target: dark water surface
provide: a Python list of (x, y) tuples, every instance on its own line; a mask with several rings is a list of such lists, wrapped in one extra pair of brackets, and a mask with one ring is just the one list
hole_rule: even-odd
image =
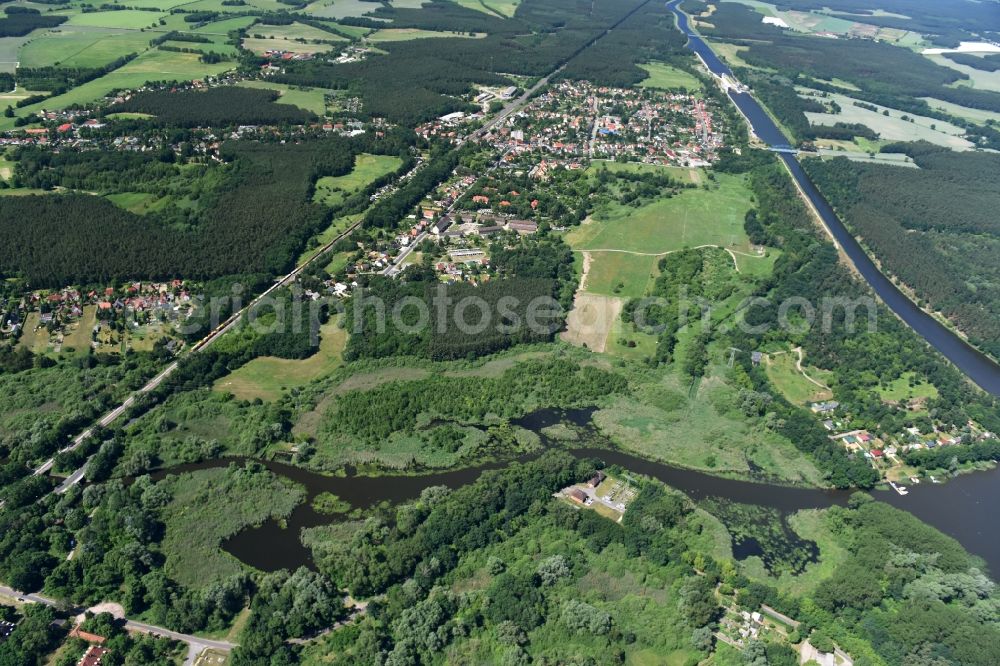
[[(980, 387), (995, 395), (1000, 395), (1000, 365), (971, 346), (960, 337), (918, 307), (897, 288), (878, 268), (836, 215), (829, 204), (809, 179), (793, 153), (778, 154), (813, 205), (827, 227), (859, 272), (885, 304), (908, 325)], [(735, 93), (731, 91), (728, 95), (750, 124), (755, 134), (772, 149), (781, 150), (790, 148), (790, 142), (750, 93)], [(679, 0), (673, 0), (666, 5), (675, 13), (679, 29), (688, 36), (688, 47), (701, 58), (712, 73), (719, 75), (732, 75), (731, 71), (716, 55), (711, 48), (689, 25), (688, 17), (678, 8)]]

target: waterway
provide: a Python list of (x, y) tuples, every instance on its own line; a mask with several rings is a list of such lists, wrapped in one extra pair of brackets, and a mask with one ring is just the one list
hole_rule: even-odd
[[(790, 141), (750, 93), (730, 90), (729, 97), (747, 120), (754, 134), (772, 149), (776, 150), (805, 195), (810, 200), (826, 227), (860, 274), (892, 311), (980, 387), (993, 395), (1000, 395), (1000, 365), (968, 344), (958, 335), (921, 309), (895, 286), (879, 269), (836, 215), (830, 205), (810, 180), (794, 154), (780, 151), (791, 149)], [(688, 48), (698, 55), (712, 73), (718, 76), (732, 76), (732, 72), (717, 56), (708, 44), (690, 26), (688, 16), (679, 9), (679, 0), (671, 0), (667, 5), (676, 16), (678, 28), (688, 36)]]
[[(511, 423), (539, 434), (545, 448), (562, 448), (577, 456), (601, 460), (606, 466), (617, 465), (632, 473), (654, 478), (686, 494), (695, 503), (714, 500), (762, 507), (780, 516), (782, 524), (781, 547), (799, 549), (815, 559), (815, 544), (798, 537), (787, 525), (786, 518), (799, 510), (845, 505), (851, 493), (847, 491), (788, 486), (719, 477), (650, 460), (614, 448), (596, 431), (591, 420), (593, 409), (563, 410), (539, 410)], [(396, 504), (417, 498), (422, 490), (431, 486), (458, 487), (475, 481), (482, 472), (533, 458), (536, 454), (505, 461), (496, 461), (461, 469), (420, 475), (366, 476), (349, 473), (344, 476), (329, 476), (274, 461), (260, 461), (268, 469), (305, 487), (308, 497), (284, 521), (270, 520), (237, 533), (223, 544), (223, 549), (247, 564), (264, 571), (313, 567), (311, 552), (301, 541), (302, 530), (333, 523), (344, 518), (322, 514), (312, 508), (312, 500), (321, 493), (333, 493), (356, 509), (367, 509), (383, 502)], [(875, 491), (876, 498), (905, 510), (961, 542), (966, 549), (984, 559), (991, 570), (1000, 573), (1000, 534), (990, 526), (995, 525), (994, 508), (1000, 500), (1000, 468), (972, 474), (946, 484), (923, 483), (912, 487), (905, 498), (892, 491)], [(226, 458), (162, 469), (152, 475), (155, 480), (174, 474), (242, 463), (246, 458)], [(549, 441), (542, 431), (555, 423), (565, 423), (584, 434), (577, 445)], [(753, 538), (735, 538), (734, 555), (739, 560), (756, 554), (766, 561), (777, 554), (771, 553)]]

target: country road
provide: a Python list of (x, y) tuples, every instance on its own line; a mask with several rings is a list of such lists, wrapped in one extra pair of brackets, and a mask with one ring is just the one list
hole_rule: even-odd
[[(198, 655), (206, 649), (213, 649), (228, 652), (235, 648), (236, 644), (226, 641), (214, 640), (177, 632), (150, 624), (129, 620), (125, 618), (125, 628), (130, 631), (170, 639), (188, 644), (188, 652), (185, 662), (185, 666), (193, 666)], [(22, 593), (12, 588), (0, 585), (0, 596), (11, 598), (21, 602), (36, 603), (65, 610), (65, 606), (56, 600), (40, 594), (30, 593)], [(76, 614), (82, 613), (85, 609), (79, 608), (70, 608), (71, 613)]]

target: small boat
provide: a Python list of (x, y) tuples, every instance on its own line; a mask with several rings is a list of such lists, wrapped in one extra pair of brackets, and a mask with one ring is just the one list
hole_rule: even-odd
[(909, 491), (904, 486), (895, 484), (894, 482), (890, 482), (890, 485), (895, 491), (901, 495), (907, 495)]

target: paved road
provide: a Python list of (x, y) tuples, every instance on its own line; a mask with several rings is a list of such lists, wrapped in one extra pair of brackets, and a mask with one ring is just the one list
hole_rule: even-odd
[[(125, 619), (125, 626), (130, 631), (167, 638), (187, 644), (189, 649), (185, 664), (189, 666), (193, 664), (199, 654), (206, 649), (210, 648), (228, 652), (235, 648), (236, 644), (225, 641), (219, 641), (181, 633), (157, 626)], [(30, 593), (23, 593), (5, 586), (0, 586), (0, 596), (6, 596), (24, 602), (37, 603), (56, 608), (64, 607), (59, 601), (40, 594)], [(83, 608), (70, 608), (71, 612), (76, 613), (83, 612)]]

